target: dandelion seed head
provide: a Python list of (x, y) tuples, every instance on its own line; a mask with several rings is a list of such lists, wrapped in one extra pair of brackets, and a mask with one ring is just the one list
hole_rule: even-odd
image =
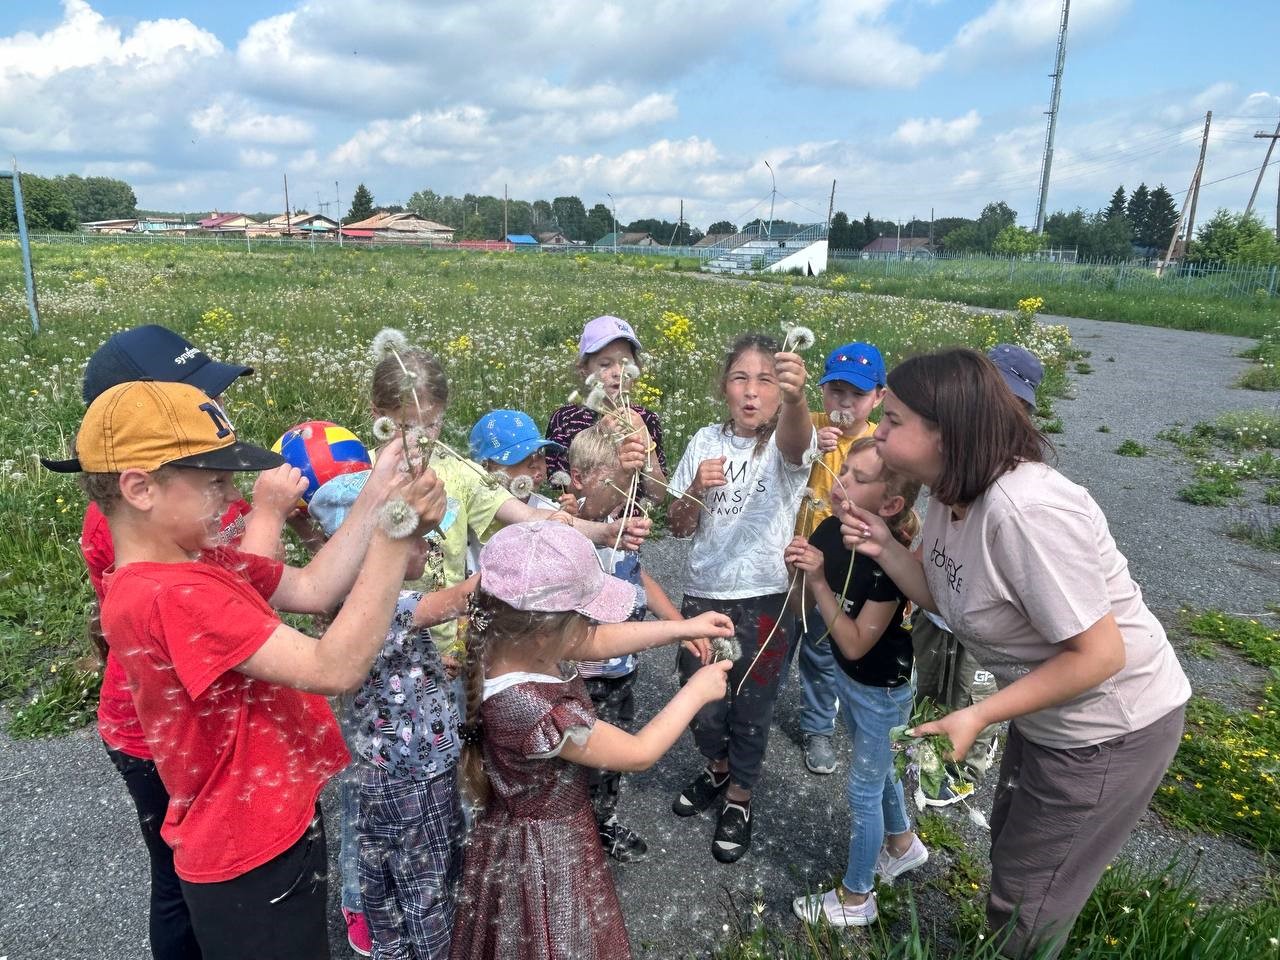
[(851, 426), (855, 421), (855, 417), (852, 411), (838, 409), (830, 413), (828, 417), (831, 424), (835, 426)]
[(554, 487), (563, 489), (568, 488), (571, 482), (571, 478), (567, 472), (562, 471), (555, 471), (549, 478), (549, 484)]
[(382, 416), (375, 419), (372, 429), (373, 434), (376, 440), (380, 442), (387, 442), (394, 438), (398, 432), (398, 428), (395, 422), (391, 418)]
[(511, 477), (508, 488), (514, 497), (521, 500), (527, 500), (534, 491), (534, 482), (531, 476), (525, 474), (522, 474)]
[(567, 403), (572, 404), (580, 404), (582, 401), (582, 396), (578, 390), (574, 390), (567, 396)]
[(622, 376), (624, 380), (633, 381), (639, 378), (640, 374), (640, 370), (636, 363), (629, 359), (625, 359), (622, 365)]
[(371, 343), (370, 352), (374, 362), (380, 362), (384, 357), (405, 353), (409, 346), (407, 338), (399, 329), (387, 327), (379, 331), (374, 337)]
[(813, 330), (804, 326), (796, 325), (788, 329), (787, 338), (793, 350), (803, 352), (813, 347), (816, 342), (816, 336)]
[(387, 535), (394, 539), (402, 539), (411, 535), (416, 531), (419, 523), (419, 516), (403, 499), (395, 498), (384, 504), (380, 512), (379, 519), (380, 526)]

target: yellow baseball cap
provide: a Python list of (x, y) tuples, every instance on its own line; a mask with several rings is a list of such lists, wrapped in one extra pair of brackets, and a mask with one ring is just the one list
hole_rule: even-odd
[(84, 417), (75, 442), (76, 458), (58, 461), (41, 458), (43, 466), (57, 472), (118, 473), (128, 469), (154, 470), (166, 464), (210, 470), (255, 471), (270, 469), (285, 463), (284, 458), (261, 447), (238, 441), (233, 428), (223, 409), (199, 388), (181, 382), (143, 381), (126, 382), (105, 390), (91, 403)]

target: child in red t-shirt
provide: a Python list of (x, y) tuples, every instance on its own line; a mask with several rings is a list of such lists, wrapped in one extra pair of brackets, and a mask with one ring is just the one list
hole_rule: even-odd
[[(327, 957), (327, 859), (317, 797), (326, 780), (345, 766), (349, 758), (331, 711), (322, 696), (352, 689), (363, 680), (389, 626), (409, 546), (405, 536), (431, 528), (444, 514), (444, 490), (431, 470), (405, 473), (401, 454), (384, 454), (345, 526), (304, 570), (219, 545), (220, 519), (235, 494), (232, 471), (281, 467), (277, 478), (296, 498), (305, 482), (275, 454), (239, 441), (219, 407), (192, 385), (136, 381), (108, 389), (91, 404), (76, 440), (78, 459), (45, 465), (64, 471), (84, 471), (84, 488), (110, 521), (117, 564), (104, 572), (103, 633), (126, 675), (143, 736), (171, 798), (161, 834), (170, 845), (198, 944), (204, 959)], [(281, 623), (273, 608), (302, 612), (327, 612), (345, 597), (344, 609), (317, 641)], [(394, 534), (372, 531), (376, 512)]]

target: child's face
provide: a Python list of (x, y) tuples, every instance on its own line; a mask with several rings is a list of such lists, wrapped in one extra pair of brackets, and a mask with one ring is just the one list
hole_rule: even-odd
[(843, 497), (849, 500), (855, 505), (870, 512), (879, 513), (886, 500), (887, 484), (881, 479), (884, 465), (874, 446), (851, 452), (845, 459), (839, 474), (840, 483), (834, 484), (830, 495), (833, 500)]
[(616, 398), (621, 391), (623, 366), (627, 360), (638, 365), (631, 342), (624, 339), (618, 339), (608, 344), (602, 349), (583, 358), (579, 365), (584, 380), (592, 374), (596, 375), (610, 398)]
[(540, 489), (547, 481), (547, 463), (544, 451), (540, 450), (516, 464), (499, 464), (492, 461), (486, 461), (485, 465), (489, 472), (501, 474), (511, 478), (523, 475), (529, 476), (533, 481), (535, 489)]
[(883, 398), (883, 388), (876, 388), (871, 391), (861, 391), (848, 382), (836, 380), (821, 385), (824, 410), (834, 425), (841, 426), (848, 435), (856, 435), (863, 430), (871, 413)]
[(576, 469), (571, 470), (572, 489), (583, 501), (578, 514), (585, 520), (602, 521), (612, 516), (623, 507), (626, 499), (625, 493), (630, 478), (616, 463), (611, 466), (599, 466), (585, 473)]
[(724, 393), (736, 434), (750, 437), (761, 426), (773, 419), (779, 409), (781, 398), (773, 356), (756, 350), (747, 350), (735, 360), (725, 378)]
[(174, 468), (165, 479), (155, 481), (151, 496), (151, 521), (180, 548), (192, 555), (216, 545), (221, 529), (221, 518), (230, 504), (242, 496), (233, 481), (233, 472), (188, 468)]
[(423, 402), (420, 409), (411, 403), (408, 407), (387, 411), (374, 409), (373, 414), (375, 419), (382, 416), (388, 417), (398, 424), (403, 424), (406, 428), (421, 430), (423, 434), (433, 440), (438, 439), (443, 425), (444, 408), (439, 405)]

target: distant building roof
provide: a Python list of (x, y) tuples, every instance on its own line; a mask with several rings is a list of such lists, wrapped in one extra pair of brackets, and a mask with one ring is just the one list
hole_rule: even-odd
[(934, 250), (927, 238), (902, 237), (881, 235), (862, 248), (862, 253), (909, 253)]
[(718, 233), (714, 234), (707, 234), (692, 245), (695, 247), (708, 247), (736, 235), (728, 233)]
[(197, 224), (204, 229), (215, 229), (228, 226), (237, 221), (244, 221), (240, 225), (257, 223), (242, 213), (215, 214), (201, 220)]
[(537, 237), (540, 244), (558, 244), (560, 245), (572, 243), (561, 231), (547, 231), (545, 232), (538, 232)]
[(348, 228), (377, 230), (392, 233), (412, 233), (453, 236), (454, 228), (425, 218), (413, 212), (403, 212), (399, 213), (378, 213), (359, 222), (346, 225)]
[(539, 242), (534, 236), (527, 234), (506, 234), (506, 241), (510, 243), (522, 245), (535, 245)]

